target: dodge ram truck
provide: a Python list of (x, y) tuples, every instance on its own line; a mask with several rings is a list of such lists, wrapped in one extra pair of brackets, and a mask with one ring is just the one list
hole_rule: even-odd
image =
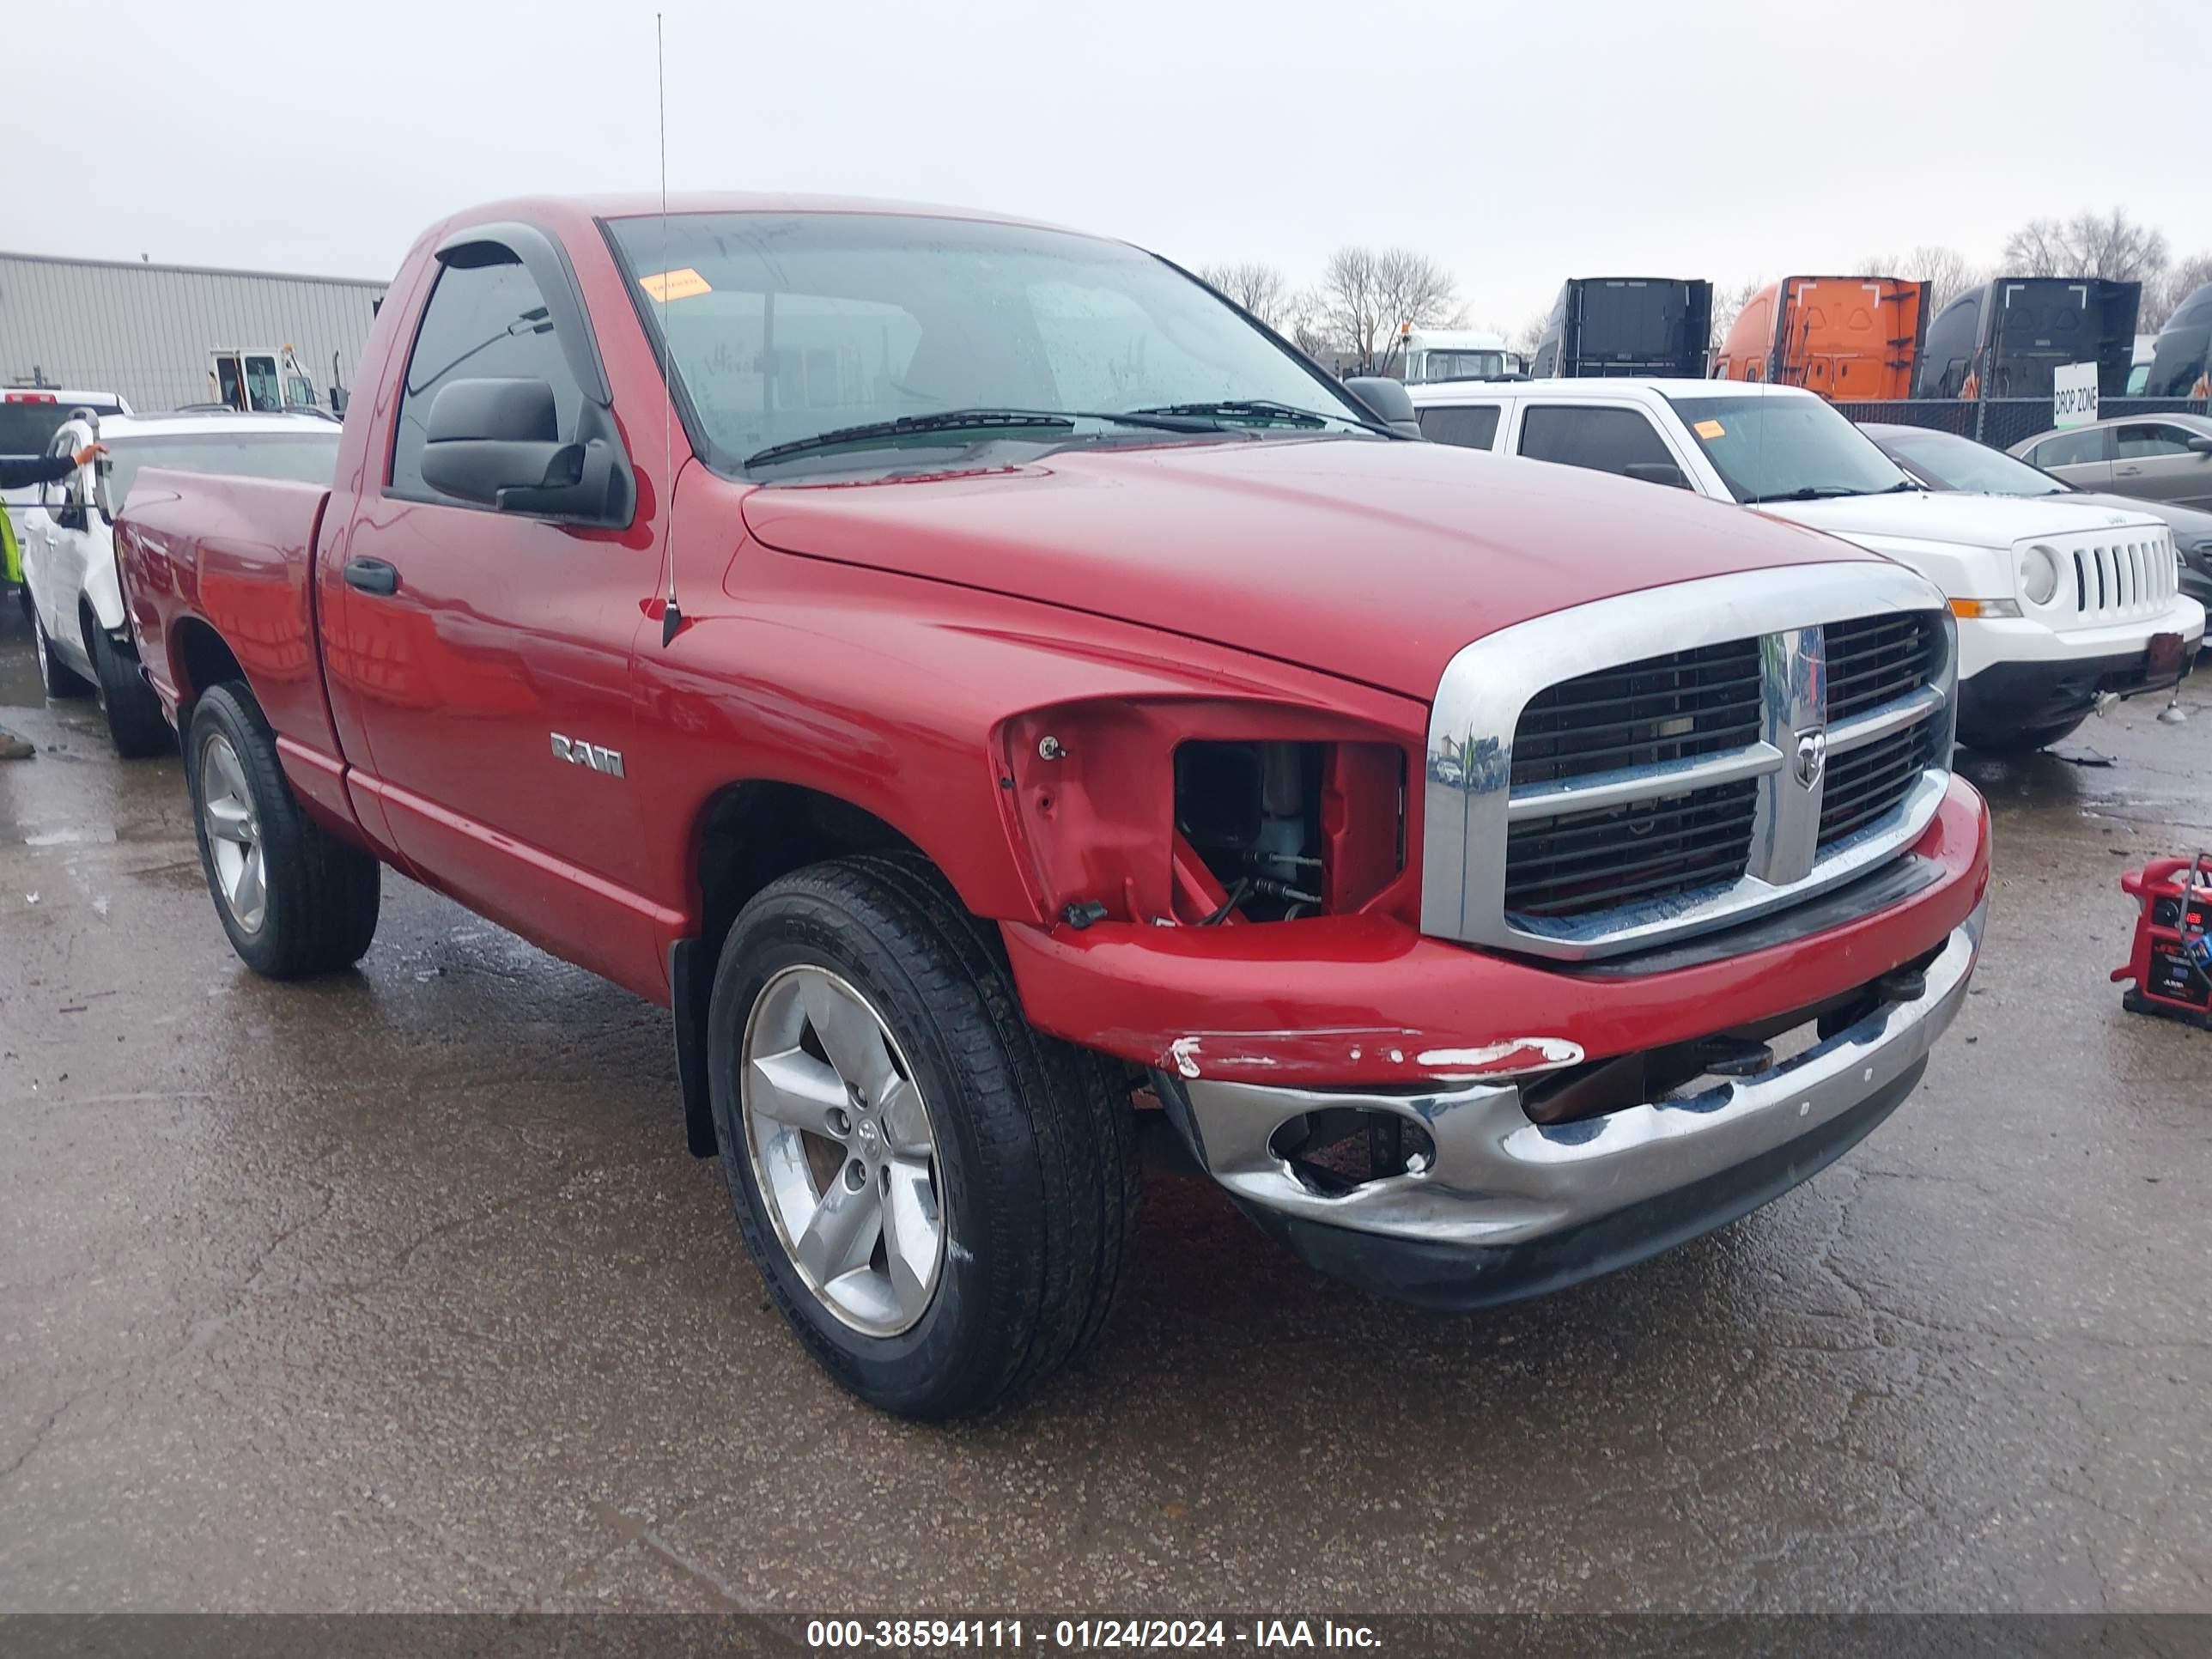
[(508, 201), (447, 219), (411, 249), (374, 327), (330, 487), (143, 471), (121, 514), (118, 539), (138, 657), (183, 738), (185, 781), (216, 916), (248, 967), (282, 978), (346, 969), (370, 948), (384, 864), (671, 1011), (689, 1145), (722, 1164), (739, 1227), (772, 1296), (831, 1376), (879, 1407), (925, 1419), (988, 1408), (1064, 1362), (1105, 1319), (1133, 1222), (1139, 1121), (1153, 1124), (1310, 1265), (1414, 1302), (1465, 1310), (1563, 1286), (1711, 1231), (1808, 1179), (1899, 1107), (1965, 996), (1984, 922), (1987, 812), (1950, 769), (1958, 634), (1941, 592), (1915, 573), (1813, 531), (1632, 483), (1409, 440), (1273, 333), (1170, 263), (1114, 240), (951, 210), (770, 198)]

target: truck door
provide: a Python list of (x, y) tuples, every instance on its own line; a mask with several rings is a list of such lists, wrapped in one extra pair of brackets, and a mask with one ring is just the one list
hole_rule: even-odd
[[(441, 495), (422, 476), (425, 422), (437, 393), (457, 380), (543, 380), (552, 390), (561, 433), (575, 433), (582, 399), (577, 361), (603, 378), (585, 315), (567, 289), (557, 321), (538, 275), (507, 246), (477, 241), (446, 250), (416, 326), (397, 399), (371, 444), (390, 461), (382, 490), (368, 483), (341, 543), (326, 542), (319, 558), (343, 573), (337, 637), (325, 642), (333, 692), (356, 700), (368, 754), (360, 786), (380, 799), (397, 846), (418, 874), (550, 948), (635, 987), (639, 963), (657, 959), (636, 892), (640, 820), (624, 757), (631, 726), (629, 692), (633, 641), (647, 625), (640, 604), (656, 589), (657, 554), (651, 543), (616, 532), (495, 510)], [(573, 283), (550, 240), (532, 234), (526, 246), (552, 281)]]

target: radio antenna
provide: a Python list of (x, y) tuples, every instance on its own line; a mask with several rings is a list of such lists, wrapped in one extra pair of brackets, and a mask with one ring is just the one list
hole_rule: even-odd
[(660, 208), (662, 251), (657, 317), (659, 324), (660, 364), (664, 378), (664, 466), (661, 486), (665, 497), (663, 538), (668, 571), (662, 629), (662, 643), (665, 649), (672, 641), (683, 623), (677, 592), (677, 550), (673, 534), (675, 494), (672, 459), (672, 405), (674, 392), (672, 358), (666, 325), (666, 308), (670, 289), (666, 167), (665, 73), (662, 14), (656, 11), (656, 71), (659, 132)]

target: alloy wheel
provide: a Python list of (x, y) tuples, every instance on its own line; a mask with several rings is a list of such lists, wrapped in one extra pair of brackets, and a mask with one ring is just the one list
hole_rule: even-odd
[(763, 986), (749, 1015), (739, 1062), (740, 1109), (752, 1173), (781, 1245), (810, 1291), (843, 1324), (868, 1335), (889, 1338), (911, 1328), (927, 1310), (941, 1277), (947, 1242), (942, 1184), (931, 1118), (919, 1085), (885, 1020), (859, 989), (826, 969), (796, 965), (779, 971)]
[(237, 926), (247, 933), (258, 932), (264, 919), (266, 905), (265, 861), (258, 818), (240, 759), (229, 741), (218, 732), (204, 743), (197, 769), (200, 813), (222, 901)]

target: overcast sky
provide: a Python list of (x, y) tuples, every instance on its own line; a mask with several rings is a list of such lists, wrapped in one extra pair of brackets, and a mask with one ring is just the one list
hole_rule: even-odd
[[(797, 190), (928, 199), (1005, 210), (1128, 238), (1187, 263), (1263, 258), (1306, 283), (1340, 242), (1407, 243), (1454, 270), (1474, 324), (1518, 328), (1570, 275), (1648, 274), (1732, 280), (1846, 266), (1866, 254), (1942, 241), (1985, 260), (2024, 217), (2118, 204), (2166, 231), (2178, 254), (2212, 246), (2212, 3), (2195, 0), (1934, 0), (1850, 7), (1587, 0), (1548, 4), (1208, 3), (839, 3), (665, 0), (670, 186)], [(384, 277), (424, 223), (459, 205), (514, 191), (653, 188), (656, 175), (653, 3), (174, 0), (11, 0), (0, 248)]]

